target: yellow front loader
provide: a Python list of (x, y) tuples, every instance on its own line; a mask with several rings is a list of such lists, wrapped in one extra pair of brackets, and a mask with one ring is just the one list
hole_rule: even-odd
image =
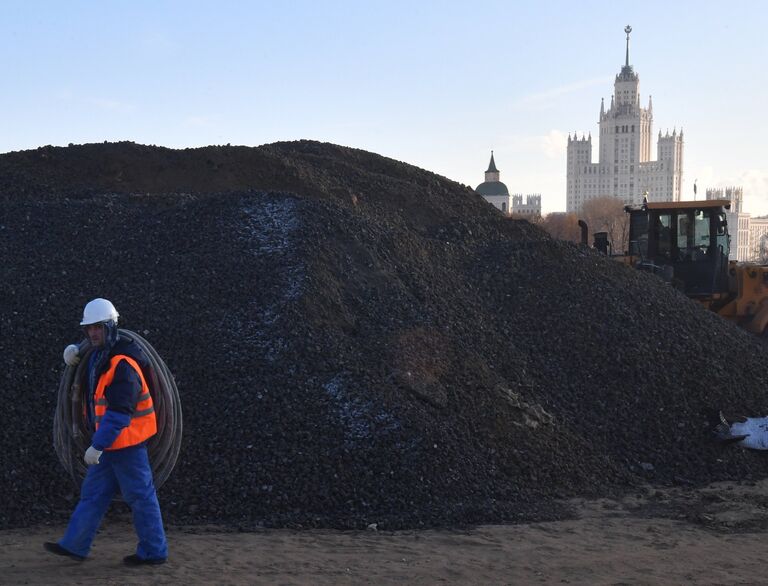
[(759, 335), (768, 336), (768, 265), (729, 261), (730, 240), (725, 211), (730, 208), (730, 202), (723, 200), (650, 202), (637, 206), (626, 206), (625, 210), (629, 215), (629, 250), (621, 259), (638, 269), (653, 272), (698, 302), (749, 331)]

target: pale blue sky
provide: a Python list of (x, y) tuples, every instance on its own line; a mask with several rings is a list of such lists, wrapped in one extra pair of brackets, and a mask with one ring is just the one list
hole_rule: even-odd
[(74, 143), (126, 140), (178, 148), (229, 143), (255, 146), (280, 140), (312, 139), (365, 149), (422, 167), (473, 187), (482, 182), (492, 148), (503, 180), (514, 193), (542, 193), (544, 212), (565, 209), (565, 145), (569, 131), (598, 133), (597, 121), (601, 96), (609, 103), (615, 77), (624, 61), (624, 25), (632, 24), (631, 61), (640, 77), (641, 102), (653, 95), (654, 131), (685, 128), (684, 194), (691, 199), (694, 178), (701, 193), (706, 186), (743, 185), (750, 213), (768, 214), (768, 117), (765, 104), (768, 97), (766, 5), (759, 0), (634, 2), (582, 1), (320, 1), (55, 1), (13, 0), (0, 3), (0, 45), (5, 82), (1, 94), (0, 152)]

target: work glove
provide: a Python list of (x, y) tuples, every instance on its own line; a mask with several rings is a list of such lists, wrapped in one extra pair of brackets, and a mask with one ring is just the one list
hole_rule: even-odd
[(87, 465), (94, 465), (98, 464), (102, 451), (97, 449), (92, 446), (90, 446), (85, 453), (84, 460)]
[(69, 344), (65, 349), (63, 353), (63, 358), (65, 362), (68, 366), (76, 366), (80, 360), (78, 346), (73, 344)]

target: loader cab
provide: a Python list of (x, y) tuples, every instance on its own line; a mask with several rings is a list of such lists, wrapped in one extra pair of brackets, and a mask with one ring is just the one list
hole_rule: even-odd
[(728, 270), (729, 238), (725, 211), (730, 207), (730, 202), (721, 200), (711, 200), (698, 202), (651, 202), (625, 208), (630, 217), (629, 226), (629, 253), (635, 266), (640, 269), (656, 273), (691, 297), (707, 297), (728, 291)]

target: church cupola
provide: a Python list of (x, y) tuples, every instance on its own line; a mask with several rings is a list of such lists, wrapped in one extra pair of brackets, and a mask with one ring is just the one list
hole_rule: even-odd
[[(488, 168), (485, 172), (485, 181), (476, 188), (476, 192), (485, 197), (497, 197), (501, 196), (508, 197), (509, 193), (506, 185), (500, 181), (500, 173), (495, 164), (494, 156), (492, 151)], [(507, 212), (511, 210), (502, 208), (502, 211)]]

